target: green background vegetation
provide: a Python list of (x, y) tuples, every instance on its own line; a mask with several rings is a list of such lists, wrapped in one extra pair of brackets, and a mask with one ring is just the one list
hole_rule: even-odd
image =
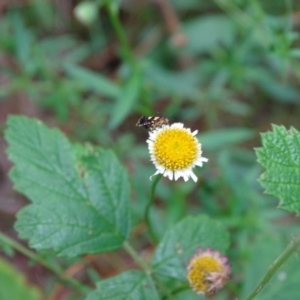
[[(300, 128), (300, 50), (299, 46), (300, 8), (296, 1), (217, 0), (211, 1), (186, 0), (162, 1), (74, 1), (20, 0), (0, 2), (0, 129), (2, 134), (9, 114), (19, 114), (38, 118), (51, 127), (59, 127), (72, 142), (89, 143), (113, 150), (129, 173), (132, 187), (132, 212), (134, 228), (131, 237), (137, 249), (145, 254), (146, 260), (152, 255), (153, 249), (145, 235), (144, 212), (150, 193), (149, 176), (156, 172), (150, 160), (146, 142), (148, 132), (134, 126), (141, 115), (159, 115), (169, 118), (170, 122), (181, 122), (193, 130), (199, 130), (198, 138), (203, 148), (203, 156), (210, 160), (202, 169), (197, 168), (195, 172), (199, 178), (198, 183), (162, 180), (158, 185), (155, 205), (151, 216), (157, 235), (162, 236), (165, 231), (187, 215), (205, 214), (221, 222), (232, 236), (228, 254), (232, 268), (232, 277), (225, 290), (215, 299), (231, 299), (235, 296), (244, 297), (251, 291), (267, 267), (280, 252), (293, 233), (298, 232), (299, 222), (292, 214), (276, 209), (277, 201), (264, 194), (257, 180), (263, 171), (256, 160), (254, 148), (261, 146), (260, 132), (271, 130), (271, 123)], [(72, 275), (77, 272), (89, 283), (97, 278), (108, 278), (134, 266), (126, 254), (119, 252), (83, 257), (81, 262), (64, 259), (59, 259)], [(6, 145), (1, 136), (0, 151), (0, 230), (17, 239), (13, 226), (17, 211), (29, 202), (12, 190), (7, 174), (10, 167), (5, 152)], [(30, 265), (30, 261), (3, 244), (1, 255), (27, 278), (26, 284), (18, 277), (14, 285), (35, 285), (44, 295), (58, 299), (57, 290), (69, 290), (56, 285), (56, 278), (43, 267)], [(294, 264), (290, 268), (289, 286), (278, 288), (288, 275), (279, 273), (274, 284), (259, 299), (296, 299), (299, 294), (293, 287), (294, 279), (299, 278), (299, 268)], [(1, 278), (16, 277), (10, 273), (9, 266), (0, 261)], [(50, 261), (57, 258), (50, 252), (45, 252), (45, 257)], [(38, 296), (32, 291), (32, 299)]]

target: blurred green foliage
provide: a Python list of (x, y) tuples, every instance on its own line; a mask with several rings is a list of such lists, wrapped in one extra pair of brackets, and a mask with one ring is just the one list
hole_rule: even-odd
[[(125, 38), (117, 31), (112, 17), (104, 7), (102, 1), (77, 1), (77, 6), (71, 1), (32, 0), (8, 3), (1, 12), (0, 27), (1, 74), (0, 101), (4, 103), (21, 93), (39, 108), (40, 116), (47, 122), (61, 126), (73, 140), (98, 144), (105, 148), (112, 148), (127, 167), (132, 181), (135, 200), (132, 205), (134, 225), (138, 228), (143, 221), (144, 211), (149, 195), (149, 177), (155, 169), (150, 162), (146, 144), (147, 133), (134, 126), (140, 116), (157, 114), (168, 117), (171, 122), (179, 121), (200, 132), (199, 139), (203, 146), (204, 156), (209, 158), (209, 163), (196, 174), (200, 176), (199, 184), (163, 181), (158, 187), (157, 204), (151, 216), (160, 236), (186, 214), (204, 213), (222, 221), (231, 232), (232, 238), (229, 256), (235, 274), (227, 296), (240, 295), (251, 290), (247, 275), (256, 273), (247, 266), (253, 260), (254, 244), (267, 234), (276, 235), (277, 240), (286, 240), (296, 229), (300, 223), (286, 213), (275, 209), (276, 202), (268, 196), (264, 195), (257, 182), (261, 170), (256, 161), (253, 148), (260, 145), (259, 132), (271, 129), (271, 122), (300, 128), (300, 101), (299, 92), (300, 62), (299, 34), (300, 24), (300, 8), (296, 1), (218, 0), (210, 1), (182, 0), (170, 1), (171, 8), (158, 3), (164, 2), (116, 1), (119, 16)], [(272, 248), (276, 254), (282, 249), (279, 241)], [(143, 244), (138, 235), (134, 236), (142, 249)], [(82, 8), (86, 19), (83, 23), (80, 13)], [(93, 13), (89, 13), (89, 4), (93, 7)], [(263, 299), (275, 299), (267, 296)]]

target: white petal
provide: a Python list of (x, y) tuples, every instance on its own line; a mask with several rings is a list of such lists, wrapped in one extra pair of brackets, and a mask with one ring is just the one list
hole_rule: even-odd
[(185, 182), (188, 181), (189, 177), (187, 172), (185, 171), (183, 171), (182, 174), (182, 176)]
[(152, 176), (153, 177), (159, 174), (159, 171), (157, 171), (152, 175), (150, 176), (150, 180), (152, 180)]
[(198, 160), (194, 162), (195, 167), (196, 165), (202, 167), (203, 165), (203, 161), (200, 159), (198, 159)]
[(174, 174), (175, 172), (174, 176), (174, 180), (177, 181), (181, 176), (181, 172), (179, 171), (175, 171)]
[(183, 128), (184, 124), (183, 126), (183, 123), (174, 123), (170, 126), (173, 128)]
[(163, 166), (159, 165), (156, 164), (156, 168), (159, 173), (163, 174), (165, 172), (165, 168)]
[(173, 180), (173, 171), (169, 170), (166, 170), (165, 172), (170, 180)]
[(196, 165), (202, 167), (203, 166), (203, 162), (207, 162), (209, 160), (207, 158), (201, 157), (197, 159), (194, 163), (194, 165)]
[(154, 174), (149, 177), (150, 181), (152, 181), (152, 177), (154, 177), (156, 175)]
[(165, 171), (162, 175), (165, 177), (168, 177), (168, 173), (166, 172)]
[(196, 175), (191, 171), (190, 170), (190, 175), (194, 182), (197, 182), (198, 179)]

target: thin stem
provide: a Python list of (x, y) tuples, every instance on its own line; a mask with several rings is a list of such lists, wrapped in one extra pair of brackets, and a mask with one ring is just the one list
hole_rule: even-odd
[(123, 245), (124, 248), (130, 255), (139, 266), (143, 269), (146, 274), (150, 275), (151, 273), (151, 268), (141, 259), (139, 255), (131, 245), (126, 241), (125, 241)]
[(154, 242), (155, 243), (159, 242), (158, 241), (158, 237), (157, 239), (155, 232), (151, 223), (150, 216), (150, 210), (155, 198), (155, 195), (156, 187), (163, 175), (161, 174), (160, 174), (156, 176), (152, 184), (150, 198), (145, 210), (145, 214), (144, 218), (147, 225), (150, 236)]
[(262, 290), (274, 275), (276, 272), (282, 265), (297, 249), (300, 245), (300, 236), (291, 240), (289, 244), (286, 248), (269, 267), (265, 275), (256, 287), (245, 300), (251, 300), (255, 298), (258, 293)]
[[(125, 59), (132, 69), (132, 73), (137, 73), (139, 77), (142, 77), (140, 65), (136, 59), (128, 41), (126, 34), (118, 15), (118, 5), (116, 1), (108, 0), (104, 0), (105, 5), (109, 14), (110, 20), (121, 46)], [(151, 101), (149, 98), (146, 87), (142, 83), (141, 88), (141, 98), (144, 104), (148, 106), (150, 105)]]
[(64, 273), (64, 271), (58, 267), (48, 262), (43, 258), (32, 251), (28, 249), (18, 242), (12, 239), (4, 234), (0, 232), (0, 242), (1, 242), (10, 246), (14, 249), (31, 259), (37, 262), (45, 267), (51, 271), (64, 282), (85, 293), (90, 290), (88, 288), (78, 281)]
[(124, 52), (125, 58), (130, 65), (131, 65), (132, 69), (135, 69), (137, 66), (132, 52), (128, 41), (124, 30), (123, 29), (122, 25), (118, 16), (118, 7), (117, 3), (113, 3), (115, 2), (110, 0), (105, 0), (105, 4), (107, 9), (113, 26), (116, 34), (118, 38)]
[(130, 255), (134, 260), (134, 261), (138, 263), (138, 264), (148, 276), (151, 276), (153, 280), (154, 280), (156, 284), (166, 295), (167, 296), (162, 299), (164, 299), (167, 297), (167, 299), (174, 299), (174, 298), (170, 290), (162, 283), (156, 278), (152, 272), (151, 268), (141, 259), (139, 255), (131, 245), (126, 241), (125, 241), (123, 245), (124, 248)]

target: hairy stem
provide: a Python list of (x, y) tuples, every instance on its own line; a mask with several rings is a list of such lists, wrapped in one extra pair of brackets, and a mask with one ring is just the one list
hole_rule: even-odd
[(114, 28), (115, 32), (120, 43), (126, 60), (131, 65), (132, 69), (136, 69), (137, 66), (131, 49), (124, 30), (122, 26), (121, 22), (118, 16), (118, 5), (113, 1), (109, 0), (105, 0), (105, 4), (109, 14), (110, 19)]
[(75, 279), (71, 277), (64, 273), (64, 270), (63, 270), (47, 261), (43, 258), (27, 248), (18, 242), (12, 239), (6, 235), (0, 232), (0, 242), (9, 246), (36, 262), (42, 265), (54, 273), (59, 279), (73, 287), (85, 293), (90, 290), (87, 287)]
[(251, 300), (255, 298), (258, 293), (262, 290), (274, 275), (276, 272), (289, 257), (297, 250), (300, 245), (300, 236), (297, 237), (293, 239), (292, 239), (288, 246), (286, 248), (275, 260), (269, 267), (265, 275), (259, 283), (255, 288), (245, 300)]
[(152, 240), (156, 243), (158, 242), (158, 238), (156, 236), (155, 232), (151, 223), (150, 216), (150, 210), (155, 198), (155, 195), (156, 187), (163, 175), (161, 174), (160, 174), (156, 176), (152, 184), (150, 198), (145, 210), (145, 214), (144, 218), (148, 228), (149, 234)]
[(126, 241), (125, 241), (123, 245), (124, 248), (130, 255), (134, 260), (143, 270), (146, 274), (151, 275), (151, 270), (149, 266), (143, 261), (139, 255), (131, 245)]
[(151, 267), (146, 264), (132, 246), (126, 241), (125, 241), (123, 245), (124, 248), (130, 255), (134, 260), (148, 276), (152, 276), (151, 277), (154, 281), (159, 289), (166, 295), (163, 299), (166, 299), (175, 300), (171, 292), (168, 287), (167, 287), (157, 278), (152, 273)]
[[(104, 0), (105, 5), (109, 15), (109, 17), (115, 32), (121, 46), (121, 49), (124, 56), (125, 61), (128, 63), (131, 68), (132, 74), (137, 74), (138, 77), (142, 77), (141, 70), (141, 65), (136, 59), (133, 51), (129, 43), (123, 26), (120, 20), (117, 1), (108, 0)], [(141, 100), (147, 107), (151, 106), (151, 100), (149, 97), (146, 86), (143, 84), (141, 84), (140, 92)]]

